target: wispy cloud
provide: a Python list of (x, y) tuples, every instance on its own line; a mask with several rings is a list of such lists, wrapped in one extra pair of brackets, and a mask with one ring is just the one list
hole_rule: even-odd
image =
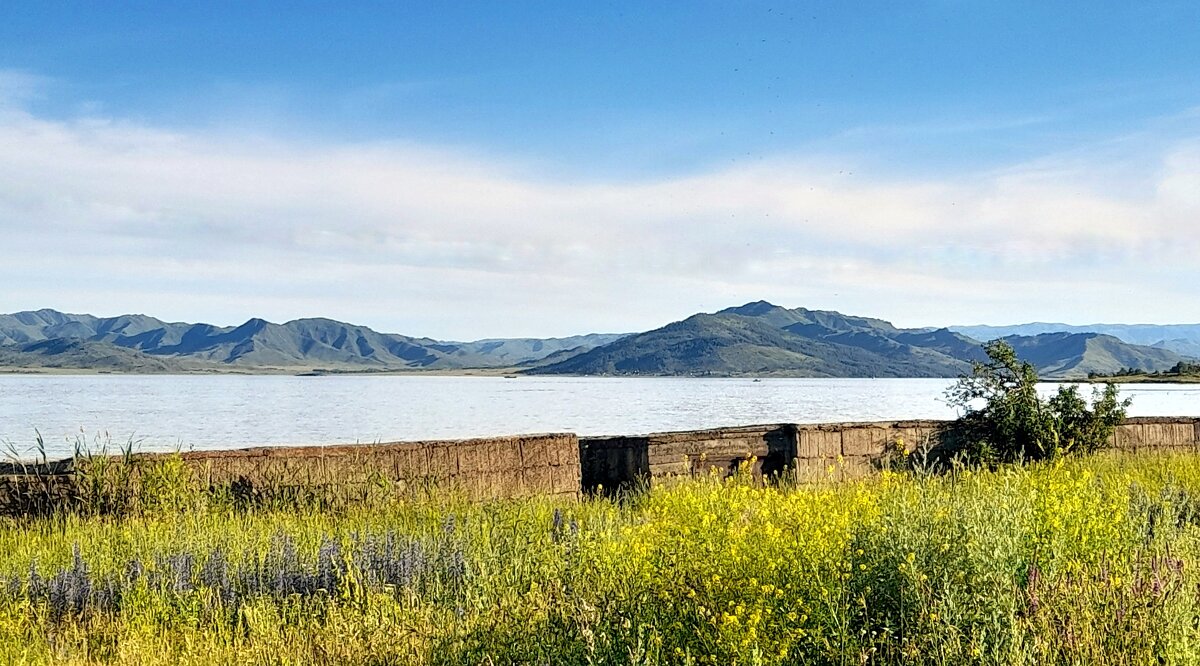
[(862, 125), (846, 129), (839, 134), (842, 137), (860, 139), (901, 136), (908, 137), (944, 136), (983, 133), (1036, 127), (1062, 120), (1060, 116), (1048, 114), (1037, 115), (988, 115), (965, 118), (943, 118), (911, 123)]
[(1130, 170), (1111, 160), (1093, 164), (1084, 153), (939, 178), (905, 179), (794, 156), (698, 174), (619, 183), (562, 179), (519, 165), (428, 146), (397, 143), (312, 143), (159, 128), (112, 119), (49, 120), (22, 106), (39, 84), (10, 73), (0, 77), (0, 177), (0, 278), (6, 286), (0, 310), (43, 305), (111, 313), (137, 309), (172, 318), (232, 321), (254, 314), (277, 318), (318, 314), (346, 318), (401, 332), (459, 338), (488, 335), (551, 334), (644, 328), (693, 311), (763, 297), (794, 305), (839, 308), (920, 324), (1048, 318), (1085, 320), (1196, 319), (1200, 308), (1195, 258), (1200, 252), (1200, 142), (1181, 140), (1148, 155), (1128, 145)]
[(50, 79), (20, 70), (0, 69), (0, 109), (28, 104), (29, 102), (42, 96), (47, 87), (52, 83)]

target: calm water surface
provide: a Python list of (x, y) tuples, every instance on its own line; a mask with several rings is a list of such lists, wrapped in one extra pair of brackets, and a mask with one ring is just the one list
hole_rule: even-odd
[[(772, 379), (610, 378), (370, 376), (120, 376), (0, 375), (0, 442), (12, 443), (22, 454), (31, 451), (36, 429), (42, 433), (51, 455), (68, 455), (80, 435), (90, 443), (107, 434), (115, 444), (135, 440), (140, 450), (215, 449), (267, 444), (328, 444), (566, 431), (587, 435), (635, 433), (778, 422), (814, 422), (955, 417), (942, 398), (950, 380), (896, 379)], [(1132, 416), (1200, 415), (1200, 385), (1128, 385), (1122, 392), (1134, 398)]]

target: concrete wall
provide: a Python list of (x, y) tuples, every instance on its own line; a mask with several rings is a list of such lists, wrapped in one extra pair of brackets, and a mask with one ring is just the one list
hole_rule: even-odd
[[(402, 493), (409, 490), (458, 492), (477, 499), (500, 499), (539, 496), (577, 497), (581, 487), (578, 437), (570, 433), (474, 439), (315, 447), (266, 447), (234, 450), (189, 452), (178, 455), (188, 478), (200, 489), (225, 489), (241, 497), (286, 496), (295, 492), (329, 490), (342, 497), (353, 497), (358, 490)], [(86, 490), (89, 473), (86, 468), (75, 469), (69, 459), (44, 465), (0, 465), (0, 516), (42, 513), (77, 500)], [(126, 469), (128, 482), (136, 485), (153, 463), (171, 459), (162, 454), (138, 454)], [(123, 478), (116, 475), (108, 477), (108, 483)]]
[[(729, 472), (739, 461), (757, 457), (756, 473), (771, 473), (793, 466), (800, 480), (823, 478), (851, 479), (875, 472), (900, 451), (909, 453), (932, 449), (938, 444), (938, 432), (949, 422), (924, 420), (825, 424), (790, 424), (663, 433), (632, 437), (581, 438), (582, 485), (585, 491), (608, 490), (655, 483), (716, 468)], [(1200, 449), (1200, 418), (1132, 418), (1116, 428), (1109, 448), (1132, 451)]]
[(590, 492), (600, 489), (612, 491), (631, 487), (647, 480), (686, 476), (716, 468), (730, 473), (743, 463), (751, 464), (757, 474), (781, 472), (796, 456), (796, 440), (793, 425), (765, 425), (697, 431), (673, 432), (634, 436), (590, 438), (581, 439), (581, 469), (583, 490)]
[(1129, 419), (1115, 429), (1110, 448), (1132, 451), (1174, 449), (1193, 450), (1200, 447), (1200, 418), (1156, 418), (1138, 417)]
[[(883, 422), (824, 424), (779, 424), (631, 436), (579, 438), (570, 433), (458, 440), (319, 447), (276, 447), (184, 453), (180, 459), (199, 488), (226, 488), (245, 494), (321, 488), (348, 490), (385, 487), (402, 493), (406, 489), (451, 490), (482, 499), (530, 497), (536, 495), (574, 497), (582, 491), (611, 491), (717, 471), (727, 474), (746, 464), (760, 476), (794, 470), (799, 479), (852, 478), (875, 472), (900, 451), (911, 452), (934, 447), (943, 421), (891, 421)], [(72, 500), (80, 490), (70, 461), (57, 461), (43, 467), (0, 464), (0, 514), (36, 513)], [(1200, 418), (1131, 418), (1116, 429), (1109, 447), (1127, 451), (1170, 450), (1200, 450)], [(136, 467), (162, 458), (150, 454), (135, 456)]]
[(801, 480), (827, 477), (833, 474), (842, 479), (860, 477), (878, 470), (889, 457), (931, 449), (937, 445), (939, 432), (946, 422), (925, 420), (806, 425), (795, 425), (798, 443), (795, 464), (796, 473)]
[(572, 433), (510, 437), (318, 447), (268, 447), (227, 451), (207, 451), (182, 454), (182, 461), (192, 469), (202, 484), (211, 487), (230, 486), (275, 488), (331, 486), (348, 487), (388, 484), (399, 490), (410, 488), (445, 488), (479, 498), (515, 498), (539, 495), (577, 495), (580, 488), (579, 439)]

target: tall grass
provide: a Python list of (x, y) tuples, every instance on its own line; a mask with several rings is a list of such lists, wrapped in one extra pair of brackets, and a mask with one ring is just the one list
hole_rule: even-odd
[(199, 493), (121, 514), (85, 512), (3, 522), (0, 532), (0, 663), (539, 664), (1200, 664), (1200, 455), (1103, 455), (1088, 459), (938, 475), (888, 473), (857, 482), (764, 486), (745, 479), (703, 478), (614, 500), (465, 502), (450, 496), (380, 499), (367, 503), (246, 506)]

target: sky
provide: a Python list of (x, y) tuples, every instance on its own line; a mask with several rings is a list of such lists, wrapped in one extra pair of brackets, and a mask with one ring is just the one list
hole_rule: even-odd
[(1025, 322), (1193, 323), (1200, 319), (1200, 6), (1191, 2), (995, 2), (964, 0), (835, 3), (721, 2), (301, 2), (109, 3), (0, 1), (0, 313), (42, 308), (106, 315), (141, 312), (169, 320), (232, 325), (256, 316), (276, 321), (319, 315), (410, 335), (464, 339), (646, 330), (695, 313), (755, 301), (881, 317), (903, 326)]

